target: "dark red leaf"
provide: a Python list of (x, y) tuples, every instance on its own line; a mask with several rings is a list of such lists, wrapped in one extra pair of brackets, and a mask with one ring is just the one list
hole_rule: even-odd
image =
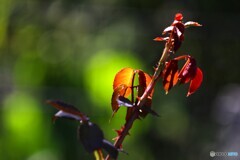
[(173, 51), (175, 52), (179, 49), (181, 45), (183, 40), (184, 40), (184, 32), (185, 28), (183, 24), (180, 22), (175, 23), (173, 24), (174, 26), (172, 33), (173, 35), (173, 41), (174, 39), (173, 44)]
[(197, 69), (195, 77), (191, 80), (190, 85), (187, 96), (189, 96), (195, 92), (200, 86), (202, 82), (203, 78), (203, 74), (200, 68), (197, 67)]
[(190, 26), (197, 27), (203, 26), (197, 22), (189, 21), (184, 24), (185, 28), (192, 27)]
[[(146, 73), (141, 70), (137, 70), (138, 74), (139, 86), (138, 84), (137, 91), (138, 92), (137, 95), (139, 99), (143, 94), (145, 91), (147, 87), (151, 82), (152, 78)], [(147, 109), (148, 107), (150, 111), (151, 110), (152, 98), (154, 90), (152, 90), (152, 91), (149, 96), (148, 96), (144, 105)], [(135, 109), (136, 108), (128, 108), (127, 110), (126, 121), (128, 121), (128, 120), (131, 116)], [(141, 113), (140, 111), (139, 116), (144, 117), (149, 113), (147, 110), (141, 110)], [(135, 103), (137, 103), (136, 101)]]
[(175, 86), (178, 81), (178, 61), (176, 60), (170, 60), (170, 61), (165, 63), (165, 67), (162, 73), (163, 80), (163, 84), (164, 90), (166, 91), (166, 95), (170, 89), (174, 86)]
[(178, 29), (180, 33), (178, 33), (179, 39), (180, 37), (180, 36), (184, 34), (185, 28), (184, 24), (182, 22), (179, 22), (172, 24)]
[[(151, 76), (141, 70), (138, 70), (139, 85), (138, 90), (138, 97), (141, 97), (144, 92), (146, 89), (146, 88), (150, 83), (152, 79)], [(154, 91), (153, 89), (150, 95), (152, 97)]]
[(182, 83), (187, 83), (192, 79), (195, 77), (197, 69), (196, 62), (196, 60), (194, 58), (190, 57), (189, 56), (186, 62), (179, 73), (178, 78), (181, 84)]

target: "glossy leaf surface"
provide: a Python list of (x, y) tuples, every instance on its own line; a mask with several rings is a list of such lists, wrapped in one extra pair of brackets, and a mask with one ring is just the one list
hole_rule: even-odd
[(190, 84), (187, 96), (189, 96), (195, 92), (200, 86), (202, 82), (203, 78), (203, 74), (200, 68), (197, 68), (196, 75), (195, 76), (190, 83)]
[(131, 89), (133, 77), (134, 73), (135, 74), (133, 69), (131, 68), (125, 68), (121, 70), (116, 74), (116, 75), (114, 79), (113, 86), (113, 88), (114, 90), (121, 85), (124, 85), (128, 87), (128, 89), (126, 91), (125, 96), (127, 96), (131, 94)]

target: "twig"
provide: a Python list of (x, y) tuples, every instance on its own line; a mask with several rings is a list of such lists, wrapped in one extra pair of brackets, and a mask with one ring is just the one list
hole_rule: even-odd
[[(117, 139), (114, 144), (114, 145), (116, 148), (120, 148), (126, 136), (127, 134), (128, 136), (129, 131), (131, 128), (134, 122), (138, 117), (139, 113), (139, 109), (144, 105), (146, 100), (151, 93), (156, 83), (160, 76), (161, 71), (161, 67), (164, 62), (165, 62), (168, 57), (169, 53), (169, 49), (171, 46), (171, 37), (166, 43), (161, 57), (158, 62), (157, 66), (155, 69), (155, 71), (152, 77), (152, 79), (150, 83), (147, 87), (137, 104), (133, 107), (136, 108), (130, 118), (126, 122), (124, 126), (124, 128), (122, 132)], [(108, 154), (107, 157), (106, 156), (105, 160), (110, 160), (110, 156)]]

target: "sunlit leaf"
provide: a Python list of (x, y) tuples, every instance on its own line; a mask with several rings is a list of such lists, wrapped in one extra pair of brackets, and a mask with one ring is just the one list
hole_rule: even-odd
[(163, 80), (163, 84), (164, 90), (166, 91), (166, 95), (170, 89), (174, 86), (175, 86), (178, 81), (178, 61), (176, 60), (170, 60), (170, 61), (165, 63), (165, 67), (162, 73)]
[(119, 105), (119, 101), (118, 103), (119, 96), (124, 96), (128, 88), (126, 85), (122, 84), (123, 85), (120, 85), (116, 88), (115, 89), (112, 95), (111, 103), (113, 114), (113, 116), (115, 112), (116, 113), (120, 106)]
[(114, 79), (113, 88), (114, 90), (121, 85), (127, 85), (125, 86), (129, 87), (126, 92), (125, 95), (126, 96), (130, 95), (131, 93), (131, 89), (134, 73), (135, 75), (135, 71), (131, 68), (125, 68), (121, 70), (116, 74), (116, 75)]
[(188, 92), (187, 96), (189, 96), (195, 92), (200, 86), (202, 82), (203, 78), (203, 74), (200, 68), (197, 68), (196, 75), (195, 76), (190, 83), (189, 91)]

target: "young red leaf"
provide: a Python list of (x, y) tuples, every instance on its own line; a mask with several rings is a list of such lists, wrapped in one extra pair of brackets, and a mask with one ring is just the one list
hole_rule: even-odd
[(177, 13), (175, 16), (175, 20), (178, 21), (182, 21), (183, 17), (184, 16), (180, 13)]
[(112, 95), (111, 103), (113, 112), (113, 116), (114, 114), (115, 113), (116, 113), (120, 106), (119, 105), (119, 101), (118, 103), (119, 97), (120, 96), (124, 96), (128, 88), (126, 85), (123, 84), (121, 85), (116, 88), (115, 89)]
[(179, 39), (181, 35), (184, 34), (185, 30), (185, 27), (183, 23), (181, 22), (176, 22), (172, 24), (174, 25), (172, 26), (176, 26), (174, 27), (178, 29), (180, 33), (178, 33)]
[(184, 65), (179, 73), (178, 78), (181, 84), (182, 83), (187, 83), (192, 79), (195, 77), (197, 69), (196, 60), (193, 58), (192, 57), (188, 57), (188, 58)]
[(192, 27), (190, 26), (197, 27), (203, 26), (197, 22), (189, 21), (184, 24), (185, 28)]
[(163, 34), (162, 32), (163, 35), (167, 33), (171, 33), (174, 27), (175, 26), (168, 26), (168, 27), (164, 29)]
[(135, 72), (136, 71), (131, 68), (125, 68), (121, 70), (116, 74), (116, 75), (114, 79), (113, 87), (114, 91), (118, 86), (123, 85), (127, 86), (128, 88), (125, 94), (125, 96), (127, 96), (131, 94), (131, 92), (132, 80), (135, 73)]
[(167, 43), (171, 43), (172, 46), (171, 47), (170, 51), (174, 51), (175, 52), (179, 49), (181, 45), (183, 40), (184, 40), (184, 34), (185, 28), (184, 24), (180, 21), (176, 21), (176, 19), (172, 24), (172, 25), (164, 29), (163, 33), (162, 33), (163, 35), (167, 33), (169, 33), (169, 37), (164, 38), (160, 37), (155, 38), (154, 40), (157, 41), (169, 40), (170, 36), (171, 38), (170, 42)]
[(164, 90), (166, 91), (166, 95), (170, 89), (174, 86), (175, 86), (178, 81), (178, 61), (176, 60), (170, 60), (170, 61), (165, 63), (165, 67), (162, 73), (163, 80), (163, 84)]
[(172, 33), (173, 35), (173, 39), (171, 51), (175, 52), (180, 48), (182, 43), (181, 36), (180, 37), (181, 33), (175, 26)]
[(187, 96), (188, 96), (194, 93), (200, 86), (202, 82), (203, 76), (201, 69), (197, 67), (196, 60), (194, 58), (184, 55), (186, 56), (182, 56), (175, 58), (175, 60), (179, 60), (184, 58), (188, 58), (187, 59), (184, 65), (179, 73), (178, 78), (180, 82), (180, 84), (185, 83), (191, 82), (190, 83), (190, 84)]
[(203, 74), (200, 68), (197, 67), (197, 69), (195, 77), (191, 80), (190, 85), (188, 92), (187, 97), (194, 93), (200, 86), (202, 82), (203, 78)]
[[(146, 89), (149, 84), (151, 83), (152, 79), (148, 74), (140, 70), (138, 72), (139, 81), (138, 92), (138, 98), (142, 96)], [(143, 105), (145, 109), (142, 109), (140, 113), (139, 111), (139, 115), (144, 118), (149, 112), (150, 109), (151, 111), (152, 99), (152, 98), (154, 91), (153, 89), (152, 91), (149, 96), (148, 96), (144, 105)]]
[[(139, 85), (138, 88), (138, 97), (141, 97), (144, 92), (146, 88), (150, 83), (152, 79), (151, 76), (141, 70), (138, 70)], [(150, 95), (152, 97), (154, 91), (153, 89)]]
[(170, 38), (168, 37), (157, 37), (152, 40), (156, 41), (166, 41)]
[(174, 39), (173, 44), (173, 51), (176, 52), (180, 47), (184, 39), (184, 32), (185, 28), (182, 22), (177, 22), (172, 24), (174, 27), (172, 32), (173, 36), (173, 41)]

